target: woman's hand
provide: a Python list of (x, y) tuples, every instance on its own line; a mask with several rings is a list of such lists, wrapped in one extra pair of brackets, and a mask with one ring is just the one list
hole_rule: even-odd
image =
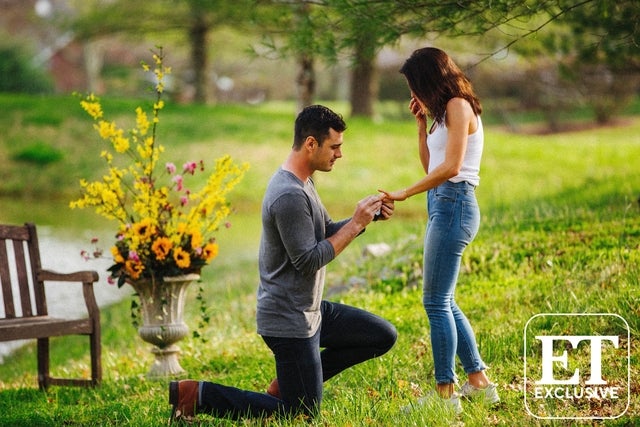
[(415, 97), (411, 97), (410, 101), (409, 108), (411, 112), (414, 116), (418, 117), (419, 115), (423, 117), (424, 113), (422, 110), (422, 108)]
[(407, 189), (391, 192), (379, 189), (378, 191), (383, 194), (383, 202), (386, 201), (403, 201), (407, 199), (408, 198), (408, 194), (406, 190)]
[(421, 104), (415, 97), (411, 97), (409, 107), (410, 111), (415, 117), (418, 123), (426, 125), (426, 114)]

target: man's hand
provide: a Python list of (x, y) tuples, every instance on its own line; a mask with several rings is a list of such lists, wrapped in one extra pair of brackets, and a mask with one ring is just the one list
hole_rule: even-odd
[(353, 214), (352, 219), (357, 225), (363, 229), (373, 220), (375, 215), (379, 212), (382, 214), (383, 206), (381, 195), (371, 195), (359, 201)]
[(354, 214), (351, 219), (333, 235), (326, 239), (332, 244), (336, 256), (342, 252), (346, 246), (356, 238), (366, 227), (371, 222), (378, 211), (385, 212), (385, 215), (389, 215), (389, 208), (383, 208), (382, 195), (372, 195), (360, 200), (357, 205)]
[(394, 200), (383, 199), (382, 204), (380, 211), (376, 213), (374, 217), (374, 221), (387, 220), (393, 215), (395, 207)]

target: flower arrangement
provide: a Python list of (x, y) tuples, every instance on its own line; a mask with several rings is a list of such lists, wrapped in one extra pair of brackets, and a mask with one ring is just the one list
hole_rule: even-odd
[(217, 256), (219, 248), (214, 235), (231, 211), (226, 196), (242, 178), (248, 167), (247, 163), (238, 165), (227, 155), (216, 160), (213, 173), (208, 177), (202, 189), (195, 191), (190, 188), (189, 181), (205, 171), (205, 161), (188, 161), (179, 168), (173, 162), (161, 162), (161, 156), (165, 148), (157, 142), (156, 134), (160, 113), (165, 105), (162, 99), (164, 91), (163, 78), (172, 71), (163, 64), (163, 53), (161, 47), (157, 52), (153, 51), (154, 69), (142, 62), (144, 72), (153, 72), (155, 79), (155, 99), (150, 116), (139, 106), (135, 111), (135, 127), (126, 132), (114, 123), (105, 119), (100, 100), (92, 94), (82, 98), (81, 106), (94, 121), (94, 128), (108, 145), (100, 154), (106, 163), (108, 171), (100, 180), (93, 182), (81, 180), (82, 197), (70, 203), (71, 208), (93, 207), (98, 214), (119, 223), (115, 244), (111, 249), (114, 263), (108, 270), (110, 274), (109, 281), (121, 286), (126, 282), (148, 277), (154, 282), (161, 282), (166, 277), (199, 272)]

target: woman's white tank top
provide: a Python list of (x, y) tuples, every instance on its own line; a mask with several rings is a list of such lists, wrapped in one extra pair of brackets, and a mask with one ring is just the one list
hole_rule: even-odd
[[(466, 181), (475, 186), (479, 185), (480, 179), (479, 173), (484, 141), (483, 128), (480, 116), (477, 116), (478, 126), (476, 132), (467, 136), (467, 145), (461, 169), (458, 175), (449, 179), (449, 181), (456, 182)], [(429, 151), (429, 172), (444, 162), (448, 135), (448, 130), (443, 119), (443, 124), (435, 124), (434, 132), (427, 135), (427, 144)]]

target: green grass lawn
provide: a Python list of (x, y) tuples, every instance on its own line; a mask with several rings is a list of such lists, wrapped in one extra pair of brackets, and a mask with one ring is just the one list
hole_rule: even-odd
[[(639, 374), (640, 282), (640, 119), (630, 116), (622, 126), (543, 136), (509, 134), (497, 126), (487, 126), (481, 186), (477, 190), (483, 217), (480, 233), (466, 252), (456, 297), (476, 331), (481, 353), (490, 367), (489, 374), (498, 385), (502, 403), (493, 409), (476, 402), (466, 404), (464, 413), (456, 419), (430, 407), (404, 414), (402, 408), (433, 387), (433, 368), (428, 323), (421, 304), (421, 238), (425, 224), (424, 197), (417, 196), (397, 205), (393, 221), (374, 224), (328, 268), (327, 289), (332, 299), (372, 310), (395, 323), (400, 340), (387, 355), (352, 368), (327, 383), (321, 416), (310, 425), (325, 426), (563, 425), (635, 425), (640, 422)], [(170, 105), (161, 119), (161, 140), (174, 163), (229, 154), (239, 161), (250, 161), (252, 167), (231, 198), (236, 209), (231, 228), (220, 233), (221, 255), (203, 274), (203, 285), (211, 321), (203, 331), (206, 342), (191, 338), (183, 340), (181, 362), (191, 378), (205, 379), (253, 390), (264, 390), (275, 374), (272, 357), (254, 329), (260, 201), (269, 176), (289, 152), (294, 114), (291, 105), (197, 107)], [(541, 420), (527, 414), (524, 402), (524, 328), (531, 316), (544, 313), (607, 313), (621, 315), (629, 324), (632, 341), (623, 343), (631, 353), (631, 403), (624, 417), (605, 421)], [(28, 219), (55, 227), (61, 233), (110, 227), (90, 212), (67, 210), (66, 203), (76, 195), (78, 178), (100, 175), (99, 143), (75, 99), (0, 98), (0, 109), (11, 112), (0, 117), (5, 132), (0, 137), (0, 156), (4, 161), (0, 191), (4, 198), (0, 221), (21, 223)], [(149, 381), (144, 376), (153, 357), (131, 325), (128, 300), (102, 310), (104, 384), (96, 389), (53, 387), (46, 394), (37, 389), (35, 346), (26, 346), (0, 366), (0, 425), (14, 426), (103, 425), (156, 426), (167, 422), (167, 381)], [(420, 176), (413, 122), (408, 120), (348, 120), (343, 156), (331, 173), (316, 176), (320, 196), (336, 219), (350, 214), (359, 199), (380, 189), (403, 188)], [(59, 375), (89, 375), (89, 355), (85, 339), (73, 337), (53, 340), (53, 372)], [(123, 121), (133, 118), (134, 101), (105, 101), (105, 109)], [(393, 254), (375, 260), (361, 255), (365, 244), (380, 242), (392, 244)], [(57, 157), (49, 163), (17, 155), (44, 144)], [(283, 426), (306, 425), (303, 421), (252, 420), (238, 424), (249, 426)], [(187, 309), (187, 322), (195, 327), (198, 314), (194, 288)], [(199, 420), (203, 425), (239, 425), (202, 416)], [(344, 104), (330, 105), (345, 112)], [(563, 325), (549, 324), (549, 332)]]

